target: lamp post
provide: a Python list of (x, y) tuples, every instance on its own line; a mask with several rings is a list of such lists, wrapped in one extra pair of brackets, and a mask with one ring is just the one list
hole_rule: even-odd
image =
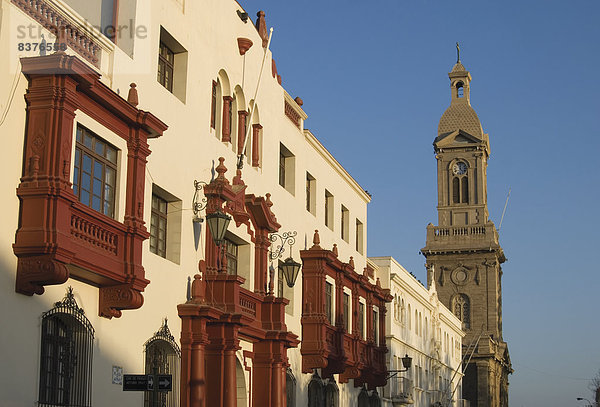
[[(393, 407), (398, 407), (403, 406), (407, 404), (413, 404), (412, 395), (412, 391), (407, 391), (403, 386), (402, 391), (398, 391), (398, 385), (396, 388), (396, 393), (391, 395), (392, 403)], [(406, 354), (405, 357), (401, 358), (404, 369), (388, 370), (387, 372), (388, 376), (386, 379), (386, 381), (398, 375), (398, 373), (406, 372), (411, 369), (412, 363), (412, 358)], [(402, 378), (398, 378), (399, 381)]]
[[(269, 258), (272, 262), (281, 258), (285, 250), (286, 243), (290, 249), (290, 256), (284, 260), (280, 266), (288, 287), (293, 288), (301, 267), (301, 263), (296, 262), (292, 257), (292, 247), (296, 241), (297, 231), (290, 231), (281, 233), (283, 234), (273, 233), (269, 235), (269, 241), (273, 243), (277, 242), (279, 240), (280, 242), (274, 250), (272, 249), (269, 253)], [(273, 273), (274, 269), (272, 264), (270, 268)]]

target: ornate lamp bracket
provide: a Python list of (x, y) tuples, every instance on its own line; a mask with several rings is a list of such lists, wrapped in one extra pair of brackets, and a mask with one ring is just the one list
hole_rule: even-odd
[(206, 208), (208, 201), (206, 197), (200, 197), (200, 193), (208, 184), (203, 181), (194, 180), (194, 186), (195, 190), (192, 203), (192, 209), (195, 217), (194, 220), (202, 222), (202, 218), (199, 215), (200, 212)]

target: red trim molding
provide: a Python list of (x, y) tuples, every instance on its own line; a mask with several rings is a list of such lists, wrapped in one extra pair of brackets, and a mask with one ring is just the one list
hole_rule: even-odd
[(298, 345), (298, 336), (288, 331), (285, 322), (285, 310), (288, 300), (276, 297), (266, 291), (269, 241), (268, 234), (281, 228), (271, 209), (273, 204), (268, 193), (265, 198), (246, 193), (247, 187), (241, 179), (241, 170), (237, 171), (230, 184), (224, 174), (227, 170), (222, 156), (216, 169), (218, 175), (204, 190), (207, 200), (207, 213), (222, 211), (230, 214), (237, 225), (245, 224), (255, 245), (254, 292), (243, 288), (244, 278), (227, 274), (222, 261), (218, 261), (220, 254), (207, 229), (206, 248), (206, 260), (199, 263), (201, 274), (195, 276), (192, 286), (192, 300), (178, 306), (178, 312), (182, 322), (182, 374), (181, 407), (222, 407), (235, 405), (236, 374), (235, 369), (235, 352), (240, 349), (239, 341), (243, 339), (253, 343), (253, 353), (243, 353), (245, 357), (252, 357), (251, 385), (253, 406), (285, 406), (285, 373), (288, 366), (287, 349)]
[[(150, 113), (137, 109), (100, 81), (100, 75), (78, 58), (64, 54), (54, 54), (49, 56), (21, 59), (22, 71), (29, 83), (25, 97), (27, 104), (27, 121), (23, 162), (23, 175), (16, 191), (21, 203), (20, 219), (13, 249), (18, 259), (16, 283), (16, 291), (25, 295), (42, 294), (46, 285), (61, 284), (71, 277), (99, 287), (100, 315), (109, 318), (121, 316), (121, 310), (139, 308), (143, 303), (142, 292), (148, 283), (142, 264), (142, 243), (149, 235), (143, 222), (145, 167), (150, 152), (147, 142), (148, 138), (161, 136), (168, 126)], [(122, 223), (80, 203), (74, 194), (70, 180), (70, 169), (75, 110), (82, 111), (127, 141), (127, 173), (125, 215)]]

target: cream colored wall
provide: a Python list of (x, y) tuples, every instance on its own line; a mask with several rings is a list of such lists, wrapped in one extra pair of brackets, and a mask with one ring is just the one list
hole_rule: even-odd
[[(132, 58), (120, 49), (103, 42), (101, 73), (105, 83), (126, 98), (130, 82), (136, 82), (141, 109), (150, 111), (170, 126), (163, 137), (148, 141), (152, 152), (149, 158), (145, 188), (145, 221), (149, 225), (152, 188), (153, 182), (182, 201), (181, 252), (179, 264), (150, 253), (148, 240), (144, 244), (143, 262), (150, 284), (145, 290), (143, 308), (133, 311), (124, 311), (122, 317), (109, 320), (98, 317), (98, 289), (71, 279), (66, 284), (48, 287), (42, 296), (27, 297), (14, 292), (16, 260), (12, 250), (20, 205), (15, 193), (21, 172), (25, 113), (26, 79), (21, 75), (9, 113), (0, 130), (3, 135), (3, 175), (0, 179), (0, 189), (8, 197), (0, 203), (4, 216), (4, 226), (0, 232), (0, 323), (11, 328), (0, 330), (0, 343), (4, 365), (11, 367), (0, 372), (0, 393), (7, 405), (35, 405), (38, 389), (41, 315), (64, 297), (66, 286), (73, 286), (76, 298), (95, 328), (93, 375), (93, 405), (142, 405), (143, 393), (121, 391), (121, 386), (111, 384), (112, 365), (123, 367), (124, 373), (142, 373), (144, 368), (143, 344), (160, 328), (162, 318), (167, 317), (171, 331), (179, 342), (180, 324), (175, 305), (185, 301), (187, 278), (197, 273), (198, 260), (203, 259), (204, 230), (199, 250), (194, 249), (191, 206), (194, 180), (210, 181), (212, 165), (220, 155), (226, 158), (227, 178), (233, 178), (236, 158), (231, 146), (221, 143), (210, 130), (210, 101), (211, 83), (221, 69), (227, 73), (231, 89), (240, 85), (247, 102), (252, 98), (262, 57), (261, 40), (251, 22), (244, 24), (237, 16), (238, 3), (231, 1), (186, 2), (185, 8), (175, 1), (137, 2), (136, 23), (148, 27), (148, 38), (136, 40)], [(353, 255), (357, 272), (362, 273), (367, 258), (355, 251), (354, 230), (356, 217), (365, 225), (364, 251), (366, 255), (367, 204), (370, 198), (315, 139), (313, 135), (296, 128), (284, 114), (284, 90), (271, 75), (271, 62), (269, 53), (257, 103), (263, 128), (262, 167), (257, 169), (246, 164), (242, 173), (249, 192), (258, 195), (272, 194), (273, 210), (282, 226), (281, 231), (296, 230), (298, 235), (292, 256), (299, 261), (299, 250), (311, 246), (314, 230), (319, 229), (322, 247), (329, 248), (337, 242), (340, 258), (345, 262)], [(161, 25), (188, 51), (187, 82), (185, 104), (156, 81), (158, 45)], [(16, 26), (37, 24), (7, 0), (2, 0), (1, 52), (12, 57), (0, 60), (0, 112), (5, 107), (18, 66), (18, 55), (14, 51)], [(284, 144), (295, 156), (295, 195), (278, 185), (279, 143)], [(301, 355), (298, 347), (287, 352), (297, 381), (297, 405), (306, 405), (306, 390), (310, 375), (301, 374)], [(294, 302), (286, 316), (288, 329), (301, 336), (301, 274), (293, 290)], [(316, 215), (306, 212), (304, 191), (306, 171), (316, 178)], [(90, 118), (78, 112), (75, 119), (125, 151), (123, 143), (100, 124), (90, 122)], [(333, 231), (324, 225), (324, 189), (334, 194), (335, 203)], [(340, 407), (353, 405), (359, 392), (351, 384), (340, 386)], [(340, 238), (340, 205), (349, 209), (349, 243)], [(236, 41), (238, 37), (250, 38), (254, 44), (244, 57), (240, 56)], [(245, 226), (237, 228), (232, 224), (228, 230), (245, 241), (251, 242)], [(122, 218), (123, 202), (119, 199), (118, 218)], [(124, 183), (121, 176), (120, 197), (124, 196)], [(248, 262), (254, 265), (252, 244)], [(251, 351), (250, 344), (243, 342), (241, 347)], [(120, 172), (125, 175), (125, 159)], [(245, 284), (252, 289), (252, 278)]]
[[(461, 359), (461, 342), (464, 335), (461, 329), (461, 321), (438, 301), (435, 287), (426, 288), (392, 257), (373, 257), (368, 259), (377, 266), (380, 275), (389, 274), (389, 280), (382, 279), (382, 286), (391, 290), (391, 295), (404, 300), (404, 320), (401, 311), (395, 319), (394, 302), (389, 304), (386, 319), (387, 342), (389, 350), (388, 361), (390, 368), (401, 369), (402, 367), (395, 366), (395, 357), (412, 356), (412, 369), (402, 375), (411, 379), (415, 387), (413, 394), (416, 407), (429, 405), (427, 391), (440, 389), (435, 387), (435, 377), (440, 375), (445, 379), (453, 381), (452, 388), (460, 387), (461, 374), (453, 374), (459, 367)], [(416, 376), (416, 366), (422, 367), (421, 384), (417, 387)], [(391, 388), (387, 387), (385, 395), (387, 405), (391, 405), (389, 400)], [(415, 321), (415, 312), (421, 315), (421, 330), (418, 332), (418, 317)], [(443, 367), (435, 371), (434, 366), (439, 363)], [(458, 344), (458, 349), (452, 349), (451, 343)], [(440, 341), (440, 345), (436, 354), (436, 341)], [(437, 319), (439, 331), (432, 321)], [(408, 308), (411, 312), (409, 325), (408, 318)], [(460, 393), (454, 395), (455, 400), (460, 398)], [(444, 344), (447, 336), (448, 347)], [(426, 369), (430, 375), (425, 375)]]

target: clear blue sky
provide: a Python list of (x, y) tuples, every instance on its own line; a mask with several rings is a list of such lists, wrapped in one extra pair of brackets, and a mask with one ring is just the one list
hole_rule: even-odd
[(436, 223), (436, 164), (432, 147), (440, 116), (450, 103), (448, 72), (456, 61), (455, 42), (461, 42), (461, 60), (472, 75), (471, 101), (491, 141), (491, 158), (488, 169), (488, 194), (491, 219), (498, 225), (508, 190), (513, 190), (500, 235), (508, 261), (503, 268), (504, 337), (508, 341), (515, 373), (510, 378), (510, 407), (532, 406), (559, 407), (583, 405), (575, 397), (592, 398), (586, 383), (600, 368), (600, 321), (599, 306), (600, 268), (596, 256), (600, 248), (600, 224), (598, 217), (600, 194), (600, 78), (600, 4), (597, 0), (553, 1), (482, 1), (402, 0), (365, 2), (351, 1), (298, 1), (264, 0), (260, 2), (241, 1), (253, 18), (258, 9), (265, 9), (268, 27), (274, 26), (272, 48), (285, 87), (292, 96), (301, 96), (309, 117), (306, 124), (373, 198), (368, 219), (368, 255), (375, 256), (391, 255), (425, 282), (424, 261), (418, 250), (424, 246), (426, 223)]

